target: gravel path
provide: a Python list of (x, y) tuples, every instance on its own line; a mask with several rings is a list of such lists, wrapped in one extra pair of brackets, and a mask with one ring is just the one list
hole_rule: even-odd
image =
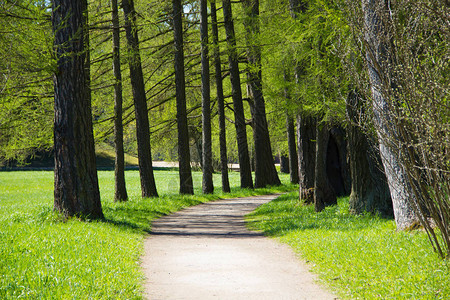
[(259, 206), (274, 199), (278, 195), (268, 195), (216, 201), (188, 208), (169, 216), (158, 219), (153, 223), (152, 234), (145, 240), (145, 252), (142, 258), (142, 265), (147, 278), (145, 288), (147, 297), (152, 300), (161, 299), (167, 300), (172, 299), (247, 299), (335, 299), (337, 298), (314, 283), (314, 277), (308, 270), (306, 265), (299, 260), (288, 246), (279, 243), (272, 239), (266, 238), (259, 233), (250, 231), (245, 227), (244, 216)]

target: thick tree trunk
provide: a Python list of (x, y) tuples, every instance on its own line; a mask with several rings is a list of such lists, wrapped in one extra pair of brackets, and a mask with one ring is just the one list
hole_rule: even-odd
[(210, 84), (208, 44), (208, 23), (207, 0), (200, 0), (201, 10), (201, 42), (202, 82), (202, 134), (203, 160), (202, 169), (203, 171), (202, 188), (203, 193), (208, 194), (213, 193), (214, 190), (212, 172), (213, 174), (212, 157), (211, 124), (210, 92)]
[(327, 147), (330, 134), (328, 127), (324, 124), (316, 124), (316, 154), (315, 173), (314, 196), (314, 201), (315, 211), (318, 212), (322, 211), (326, 206), (337, 204), (337, 200), (336, 195), (331, 185), (330, 185), (326, 171), (326, 165)]
[(368, 68), (373, 100), (374, 124), (377, 131), (381, 156), (389, 186), (393, 205), (395, 219), (398, 230), (403, 230), (415, 227), (419, 222), (419, 217), (416, 212), (415, 207), (416, 200), (410, 185), (404, 168), (401, 163), (400, 154), (401, 150), (397, 147), (399, 136), (393, 116), (393, 109), (389, 102), (386, 91), (392, 90), (393, 79), (390, 74), (393, 61), (392, 57), (393, 53), (389, 46), (389, 36), (385, 28), (384, 22), (388, 22), (389, 16), (388, 9), (384, 1), (378, 0), (362, 0), (367, 48)]
[(226, 193), (230, 192), (230, 189), (228, 173), (228, 166), (227, 151), (226, 138), (225, 115), (224, 100), (223, 87), (221, 65), (220, 53), (219, 44), (217, 19), (216, 6), (214, 1), (212, 1), (211, 4), (212, 33), (214, 48), (215, 79), (216, 83), (217, 95), (218, 110), (219, 118), (219, 132), (220, 154), (220, 166), (222, 178), (222, 191)]
[(286, 155), (280, 154), (280, 172), (283, 173), (288, 174), (290, 173), (289, 166), (289, 159)]
[(114, 86), (114, 110), (115, 116), (114, 131), (115, 153), (115, 192), (114, 201), (127, 201), (128, 198), (125, 181), (125, 166), (124, 157), (123, 134), (122, 111), (123, 98), (122, 95), (122, 82), (120, 58), (120, 32), (117, 0), (111, 0), (113, 33), (113, 69), (115, 81)]
[(297, 130), (298, 152), (299, 178), (299, 195), (300, 201), (303, 201), (308, 204), (313, 203), (314, 199), (315, 166), (316, 154), (316, 122), (314, 118), (310, 116), (301, 117), (300, 113), (297, 117)]
[(139, 50), (139, 45), (138, 32), (136, 24), (136, 14), (133, 0), (123, 0), (122, 3), (125, 19), (125, 29), (130, 55), (129, 61), (130, 77), (134, 101), (136, 121), (136, 129), (138, 152), (139, 167), (142, 197), (157, 197), (158, 195), (155, 182), (152, 164), (152, 157), (151, 153), (149, 123), (144, 81)]
[(359, 124), (359, 114), (362, 105), (357, 94), (353, 92), (348, 95), (346, 106), (347, 118), (351, 121), (347, 128), (348, 146), (352, 183), (351, 192), (349, 202), (349, 208), (352, 213), (361, 214), (365, 212), (378, 213), (384, 216), (393, 216), (392, 205), (389, 188), (383, 168), (380, 155), (376, 148), (377, 144), (373, 139), (367, 136), (357, 124)]
[(255, 149), (255, 187), (260, 188), (269, 185), (279, 185), (281, 184), (274, 164), (266, 115), (265, 104), (262, 89), (261, 56), (261, 49), (258, 41), (251, 40), (256, 36), (258, 36), (260, 31), (259, 22), (259, 0), (243, 0), (243, 4), (246, 17), (244, 23), (245, 31), (246, 29), (248, 71), (247, 70), (248, 84), (251, 98), (253, 103), (251, 111), (252, 115), (253, 133)]
[(347, 161), (347, 144), (345, 131), (343, 128), (334, 126), (330, 131), (330, 137), (327, 150), (327, 172), (330, 183), (332, 186), (338, 197), (343, 196), (349, 195), (351, 191), (351, 178), (350, 174), (349, 165)]
[(224, 25), (226, 32), (226, 36), (228, 47), (228, 52), (230, 71), (230, 77), (232, 89), (232, 94), (234, 110), (236, 132), (238, 147), (241, 183), (241, 188), (253, 188), (253, 182), (252, 178), (249, 153), (247, 139), (246, 125), (242, 98), (242, 94), (238, 61), (238, 57), (236, 49), (236, 43), (233, 19), (232, 17), (231, 2), (230, 0), (223, 0)]
[(183, 37), (182, 18), (183, 8), (181, 0), (173, 0), (173, 18), (174, 42), (175, 58), (174, 56), (175, 75), (177, 110), (178, 145), (179, 166), (180, 186), (180, 194), (193, 194), (193, 183), (190, 162), (189, 139), (186, 106), (185, 79), (184, 60)]
[(77, 1), (55, 0), (52, 3), (52, 25), (55, 38), (55, 50), (57, 61), (57, 68), (54, 78), (54, 133), (55, 165), (54, 198), (54, 209), (61, 212), (67, 216), (81, 216), (91, 218), (103, 218), (96, 167), (91, 108), (91, 95), (89, 83), (89, 42), (87, 0)]

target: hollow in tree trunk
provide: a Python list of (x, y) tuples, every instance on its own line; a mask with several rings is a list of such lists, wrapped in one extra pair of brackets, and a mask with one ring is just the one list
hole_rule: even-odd
[(316, 124), (316, 149), (315, 172), (314, 195), (314, 201), (315, 211), (318, 212), (322, 211), (326, 206), (337, 204), (337, 200), (336, 195), (331, 185), (330, 185), (326, 171), (326, 165), (327, 147), (330, 133), (327, 124)]

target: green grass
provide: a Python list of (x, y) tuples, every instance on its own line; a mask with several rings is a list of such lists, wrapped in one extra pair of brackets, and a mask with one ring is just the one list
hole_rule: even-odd
[[(129, 201), (124, 203), (116, 203), (112, 202), (114, 190), (114, 174), (110, 171), (102, 171), (98, 173), (105, 221), (82, 222), (75, 218), (63, 222), (58, 214), (52, 212), (53, 198), (53, 172), (39, 171), (18, 171), (16, 172), (0, 172), (0, 299), (141, 299), (143, 278), (139, 260), (143, 249), (143, 240), (150, 229), (150, 221), (160, 216), (173, 212), (187, 206), (221, 198), (236, 197), (294, 190), (295, 186), (287, 184), (283, 187), (254, 190), (240, 190), (239, 185), (239, 173), (230, 172), (231, 194), (223, 194), (220, 190), (220, 176), (215, 173), (216, 194), (206, 196), (201, 195), (201, 173), (194, 172), (195, 196), (177, 196), (179, 185), (178, 173), (174, 171), (156, 171), (155, 175), (160, 198), (142, 199), (140, 195), (139, 171), (127, 171), (126, 176)], [(288, 183), (288, 176), (279, 174), (284, 183)]]
[(320, 213), (315, 213), (313, 207), (300, 205), (297, 192), (292, 192), (260, 207), (248, 217), (249, 227), (259, 230), (288, 244), (308, 262), (314, 272), (319, 274), (319, 279), (344, 299), (450, 299), (450, 262), (439, 258), (432, 250), (425, 233), (420, 231), (410, 232), (397, 232), (394, 221), (370, 215), (356, 216), (348, 214), (348, 198), (339, 199), (338, 206), (329, 207)]

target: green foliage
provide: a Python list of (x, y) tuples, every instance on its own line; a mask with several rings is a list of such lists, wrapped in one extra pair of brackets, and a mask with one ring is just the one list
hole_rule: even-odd
[[(295, 189), (294, 185), (256, 190), (240, 190), (239, 185), (239, 174), (234, 172), (230, 173), (231, 194), (218, 193), (206, 196), (178, 196), (178, 173), (174, 171), (159, 171), (155, 172), (160, 198), (144, 199), (140, 197), (139, 175), (137, 171), (127, 171), (126, 176), (129, 195), (129, 202), (114, 203), (114, 171), (99, 171), (99, 179), (105, 221), (83, 222), (75, 218), (64, 220), (59, 214), (52, 212), (53, 190), (53, 172), (0, 172), (0, 299), (15, 299), (19, 298), (40, 299), (143, 299), (142, 284), (144, 280), (139, 261), (143, 248), (143, 240), (151, 227), (150, 222), (159, 216), (171, 213), (184, 207), (221, 198), (253, 195), (258, 194), (283, 192)], [(201, 173), (193, 172), (195, 190), (198, 194), (201, 190)], [(287, 183), (290, 179), (285, 175), (281, 175), (282, 180)], [(215, 174), (214, 183), (220, 183), (219, 175)], [(220, 191), (220, 186), (216, 186), (216, 191)]]
[(248, 220), (251, 228), (261, 230), (267, 235), (276, 237), (283, 242), (288, 244), (311, 264), (312, 269), (320, 274), (320, 279), (333, 288), (344, 299), (373, 299), (377, 298), (426, 299), (447, 299), (450, 295), (450, 264), (448, 260), (442, 260), (430, 250), (430, 246), (425, 233), (421, 231), (411, 232), (396, 232), (394, 221), (367, 214), (359, 216), (348, 214), (348, 198), (340, 198), (337, 206), (329, 207), (320, 213), (315, 213), (313, 206), (305, 206), (298, 201), (298, 192), (292, 192), (262, 206), (249, 216)]

